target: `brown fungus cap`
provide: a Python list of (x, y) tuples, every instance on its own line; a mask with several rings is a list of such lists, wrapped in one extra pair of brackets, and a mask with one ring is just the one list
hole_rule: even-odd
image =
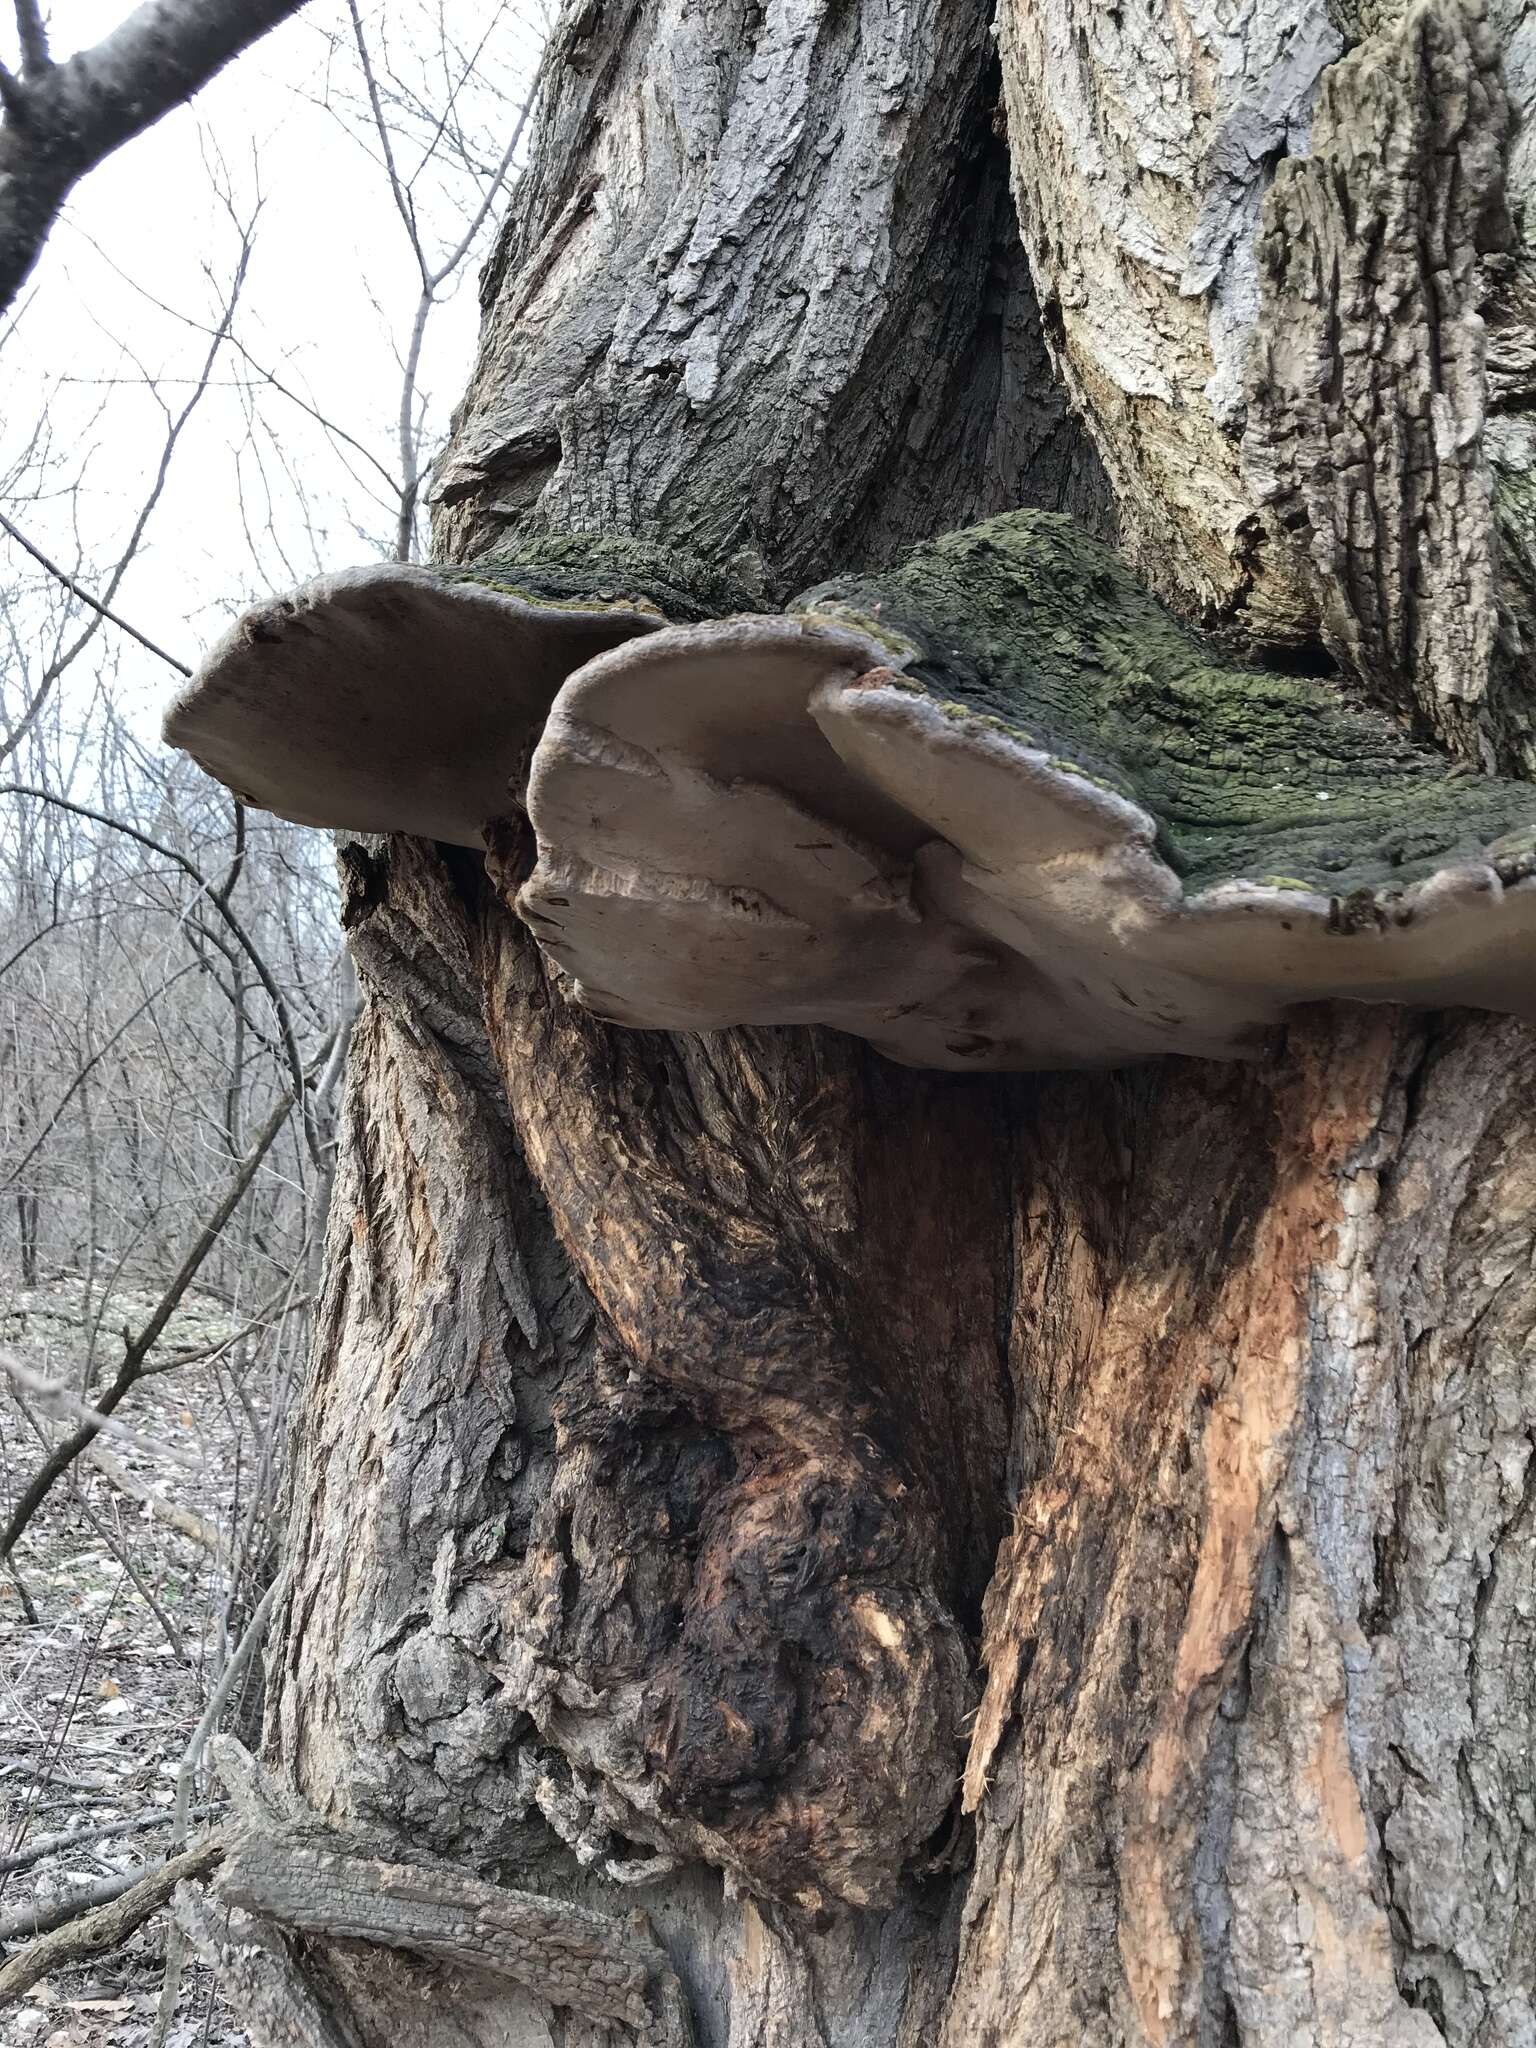
[(1232, 670), (1151, 600), (1113, 556), (1050, 515), (1014, 514), (917, 550), (900, 570), (811, 592), (798, 616), (720, 621), (657, 634), (600, 656), (564, 685), (534, 755), (528, 797), (540, 855), (518, 906), (585, 1004), (624, 1024), (678, 1028), (816, 1020), (855, 1032), (907, 1063), (974, 1069), (1111, 1065), (1169, 1053), (1226, 1058), (1256, 1051), (1291, 1004), (1323, 998), (1475, 1005), (1536, 1015), (1536, 790), (1467, 774), (1323, 681)]
[(729, 579), (643, 543), (570, 536), (543, 540), (530, 560), (489, 560), (464, 569), (382, 564), (329, 575), (246, 613), (217, 644), (166, 714), (164, 736), (248, 802), (303, 824), (372, 832), (400, 831), (479, 848), (482, 826), (511, 807), (510, 783), (520, 788), (531, 744), (564, 678), (590, 658), (631, 638), (750, 601)]

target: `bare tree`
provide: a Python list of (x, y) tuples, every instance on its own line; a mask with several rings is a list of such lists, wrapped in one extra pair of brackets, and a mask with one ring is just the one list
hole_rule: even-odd
[[(907, 1072), (826, 1031), (630, 1032), (588, 1015), (509, 908), (531, 858), (514, 811), (477, 859), (404, 839), (352, 853), (347, 918), (368, 1001), (357, 1031), (321, 1327), (296, 1456), (266, 1734), (268, 1759), (314, 1811), (256, 1819), (221, 1888), (242, 1911), (225, 1962), (253, 2001), (359, 2037), (795, 2043), (1519, 2042), (1536, 2012), (1528, 1923), (1529, 1031), (1507, 1020), (1347, 1008), (1297, 1016), (1266, 1058), (1031, 1080)], [(482, 354), (438, 481), (439, 545), (457, 561), (592, 532), (692, 551), (771, 601), (1007, 507), (1044, 504), (1113, 531), (1164, 594), (1266, 673), (1387, 695), (1469, 763), (1519, 772), (1529, 665), (1508, 666), (1523, 577), (1518, 348), (1529, 256), (1501, 205), (1513, 155), (1499, 49), (1513, 22), (1452, 1), (1237, 24), (1044, 2), (1003, 11), (1000, 80), (986, 8), (568, 9), (549, 55), (534, 154), (485, 281)], [(1050, 627), (1088, 647), (1090, 606), (1142, 604), (1107, 568)], [(1486, 669), (1458, 671), (1437, 637), (1455, 627)], [(1390, 301), (1428, 357), (1372, 325)], [(1019, 610), (1017, 663), (1046, 660)]]
[[(1083, 2041), (1100, 2048), (1518, 2048), (1536, 2027), (1530, 1881), (1533, 1333), (1530, 1026), (1506, 1016), (1346, 1003), (1294, 1011), (1253, 1056), (1037, 1075), (892, 1065), (857, 1035), (804, 1024), (640, 1030), (634, 990), (583, 985), (528, 928), (534, 843), (519, 782), (478, 848), (393, 835), (343, 845), (344, 920), (365, 992), (343, 1110), (323, 1293), (287, 1492), (287, 1579), (272, 1608), (263, 1768), (223, 1752), (238, 1825), (198, 1931), (261, 2039), (870, 2048)], [(482, 352), (434, 485), (441, 554), (590, 576), (589, 601), (657, 604), (648, 573), (710, 609), (766, 609), (705, 676), (717, 710), (786, 599), (864, 635), (859, 687), (937, 701), (936, 718), (1084, 718), (1085, 756), (1032, 748), (1087, 789), (1072, 816), (1127, 802), (1116, 776), (1167, 751), (1220, 797), (1283, 747), (1329, 799), (1367, 733), (1391, 775), (1415, 747), (1454, 807), (1518, 789), (1529, 767), (1531, 280), (1524, 18), (1471, 0), (1216, 14), (1053, 0), (985, 5), (668, 5), (565, 10), (546, 56), (533, 153), (483, 280)], [(1386, 895), (1329, 885), (1377, 814), (1367, 802), (1315, 830), (1306, 880), (1339, 946), (1393, 926)], [(918, 847), (886, 813), (831, 817), (791, 792), (812, 852), (960, 861), (975, 820), (952, 814)], [(1528, 1002), (1529, 825), (1486, 860), (1481, 897), (1515, 905), (1507, 1006)], [(779, 730), (753, 762), (705, 761), (692, 789), (770, 801), (798, 772)], [(947, 551), (951, 610), (922, 641), (907, 548), (1002, 514)], [(771, 921), (739, 879), (657, 864), (656, 896)], [(586, 730), (587, 768), (665, 780), (643, 724)], [(1172, 874), (1186, 817), (1173, 799), (1146, 817)], [(631, 925), (647, 913), (638, 859), (608, 894)], [(978, 1030), (944, 1048), (954, 1067), (998, 1048)], [(1294, 849), (1292, 793), (1258, 820)], [(1117, 539), (1167, 612), (1083, 528)], [(934, 901), (905, 896), (911, 946)], [(446, 735), (416, 706), (422, 751)]]

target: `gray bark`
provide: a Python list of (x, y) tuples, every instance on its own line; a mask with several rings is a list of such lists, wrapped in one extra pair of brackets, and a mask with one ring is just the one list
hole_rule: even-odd
[(1024, 502), (1103, 522), (1106, 503), (1096, 465), (1046, 369), (1040, 320), (1009, 207), (1006, 155), (994, 131), (996, 87), (984, 8), (913, 0), (839, 8), (817, 0), (759, 9), (736, 0), (570, 9), (556, 38), (537, 151), (486, 277), (482, 351), (436, 491), (441, 544), (463, 557), (514, 533), (572, 528), (662, 537), (737, 564), (777, 594), (843, 566), (887, 561), (913, 541)]
[(1430, 0), (1119, 9), (1080, 0), (1002, 0), (1000, 18), (1017, 202), (1054, 357), (1108, 467), (1127, 551), (1161, 596), (1225, 635), (1275, 650), (1326, 652), (1482, 767), (1508, 761), (1530, 770), (1533, 553), (1530, 329), (1536, 297), (1526, 217), (1536, 186), (1529, 117), (1536, 103), (1529, 11), (1516, 0)]
[[(345, 849), (347, 920), (368, 1000), (356, 1033), (318, 1347), (293, 1460), (287, 1592), (269, 1664), (266, 1756), (304, 1803), (305, 1858), (233, 1857), (242, 1933), (225, 1945), (283, 2028), (354, 2043), (623, 2044), (654, 2025), (555, 1998), (534, 1945), (517, 1970), (466, 1963), (464, 1946), (538, 1894), (551, 1921), (644, 1910), (705, 2048), (1010, 2048), (1081, 2041), (1097, 2048), (1511, 2048), (1536, 2040), (1532, 1779), (1532, 1033), (1511, 1022), (1348, 1009), (1299, 1016), (1267, 1061), (1058, 1078), (962, 1078), (891, 1068), (858, 1042), (807, 1029), (675, 1037), (618, 1030), (572, 1008), (506, 906), (528, 851), (510, 819), (486, 858), (401, 840)], [(683, 541), (776, 591), (1026, 499), (1107, 519), (1094, 467), (1047, 372), (1044, 337), (1098, 441), (1130, 546), (1207, 617), (1269, 605), (1268, 637), (1306, 638), (1326, 560), (1259, 526), (1223, 398), (1206, 393), (1222, 320), (1255, 317), (1265, 151), (1299, 146), (1332, 29), (1291, 39), (1278, 90), (1261, 7), (1218, 43), (1096, 11), (1086, 43), (1056, 0), (1005, 20), (1014, 180), (1050, 306), (1042, 323), (1008, 225), (983, 8), (789, 0), (765, 9), (594, 6), (564, 19), (535, 160), (488, 278), (484, 350), (438, 487), (449, 554), (581, 524)], [(1144, 156), (1167, 142), (1149, 110), (1206, 96), (1180, 166), (1159, 173), (1170, 263), (1136, 261), (1118, 340), (1162, 362), (1172, 398), (1109, 389), (1095, 365), (1103, 309), (1062, 294), (1070, 263), (1125, 263), (1131, 212), (1083, 193), (1073, 102), (1030, 99), (1031, 48), (1101, 95), (1119, 77)], [(317, 1871), (355, 1882), (371, 1858), (384, 1904), (327, 1913)], [(449, 1938), (436, 1914), (448, 1896), (480, 1916)]]

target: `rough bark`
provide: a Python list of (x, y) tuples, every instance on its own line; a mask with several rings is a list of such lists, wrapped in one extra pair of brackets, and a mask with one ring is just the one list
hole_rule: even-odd
[(1087, 0), (1004, 1), (1000, 16), (1017, 200), (1054, 357), (1103, 454), (1131, 557), (1170, 603), (1225, 634), (1303, 653), (1311, 640), (1478, 765), (1531, 765), (1532, 445), (1525, 416), (1531, 400), (1532, 213), (1536, 160), (1511, 131), (1536, 103), (1527, 11), (1511, 0), (1419, 0), (1403, 4), (1100, 7)]
[(1531, 1327), (1528, 1031), (1466, 1017), (1434, 1024), (1360, 1011), (1298, 1024), (1282, 1065), (1268, 1072), (1123, 1081), (1117, 1101), (1069, 1082), (1043, 1086), (1031, 1119), (1049, 1227), (1025, 1245), (1015, 1358), (1040, 1445), (987, 1606), (988, 1685), (965, 1785), (980, 1822), (965, 1944), (945, 2041), (1512, 2043), (1530, 2037), (1535, 1957), (1519, 1929), (1531, 1855), (1522, 1790), (1529, 1733), (1528, 1630)]
[[(400, 1932), (422, 1869), (446, 1867), (475, 1914), (647, 1915), (703, 2048), (1281, 2047), (1512, 2048), (1536, 2038), (1530, 1778), (1533, 1145), (1529, 1029), (1507, 1022), (1348, 1008), (1299, 1016), (1269, 1060), (1042, 1079), (903, 1071), (828, 1031), (624, 1032), (575, 1009), (506, 906), (529, 854), (515, 814), (480, 857), (405, 839), (345, 847), (346, 918), (363, 982), (317, 1352), (291, 1468), (290, 1582), (269, 1660), (267, 1756), (322, 1824), (389, 1898), (326, 1908), (304, 1868), (250, 1862), (226, 1958), (268, 2024), (354, 2048), (590, 2048), (646, 2039), (646, 2025), (540, 1997), (533, 1961), (495, 1971)], [(887, 559), (902, 542), (1032, 495), (1068, 504), (1092, 473), (1050, 388), (1021, 397), (1030, 301), (1005, 235), (983, 9), (784, 3), (764, 10), (596, 7), (565, 17), (536, 162), (488, 279), (485, 348), (442, 480), (441, 538), (452, 554), (579, 524), (687, 543), (772, 592)], [(1150, 442), (1095, 390), (1060, 331), (1056, 350), (1102, 441), (1135, 548), (1149, 549)], [(1234, 291), (1260, 194), (1246, 171), (1210, 198), (1219, 292)], [(1208, 560), (1240, 554), (1231, 438)], [(1051, 138), (1024, 133), (1015, 74), (1012, 137), (1020, 183)], [(1189, 356), (1173, 364), (1191, 414), (1204, 380)]]
[[(1529, 617), (1519, 620), (1532, 563), (1524, 537), (1499, 516), (1500, 495), (1520, 497), (1519, 460), (1494, 466), (1493, 404), (1517, 411), (1530, 396), (1530, 267), (1505, 201), (1514, 112), (1502, 76), (1500, 36), (1482, 8), (1420, 3), (1395, 28), (1374, 37), (1326, 76), (1308, 156), (1277, 171), (1259, 251), (1262, 315), (1251, 362), (1253, 397), (1244, 445), (1245, 469), (1274, 523), (1305, 549), (1305, 571), (1328, 647), (1384, 699), (1418, 711), (1429, 729), (1479, 767), (1536, 763)], [(1501, 389), (1489, 377), (1491, 319), (1496, 366), (1504, 355)]]
[(1107, 504), (1097, 466), (1046, 368), (1039, 316), (1009, 203), (1006, 154), (993, 129), (997, 86), (985, 6), (905, 0), (847, 6), (812, 0), (758, 7), (743, 0), (667, 1), (657, 7), (595, 4), (568, 10), (555, 36), (538, 150), (483, 284), (486, 318), (479, 363), (436, 487), (440, 541), (459, 557), (485, 551), (509, 530), (579, 528), (665, 537), (736, 566), (777, 595), (838, 568), (888, 560), (908, 543), (1025, 501), (1103, 524)]
[(1344, 47), (1335, 10), (1321, 0), (1243, 0), (1235, 7), (1105, 6), (1089, 0), (1001, 0), (999, 22), (1015, 195), (1055, 360), (1106, 464), (1129, 554), (1159, 593), (1206, 623), (1232, 625), (1264, 643), (1303, 643), (1311, 629), (1311, 609), (1287, 550), (1275, 547), (1239, 470), (1237, 439), (1244, 413), (1246, 344), (1258, 310), (1256, 247), (1264, 191), (1277, 158), (1304, 149), (1318, 80)]

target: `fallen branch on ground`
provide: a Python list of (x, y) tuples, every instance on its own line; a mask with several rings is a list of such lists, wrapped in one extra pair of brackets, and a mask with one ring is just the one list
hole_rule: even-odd
[[(0, 1878), (28, 1870), (47, 1857), (82, 1845), (106, 1841), (131, 1834), (147, 1832), (158, 1826), (170, 1824), (170, 1808), (155, 1808), (119, 1821), (99, 1823), (39, 1837), (29, 1844), (0, 1857)], [(200, 1822), (222, 1811), (219, 1805), (205, 1805), (196, 1809), (192, 1818)]]
[[(179, 1882), (207, 1878), (226, 1852), (221, 1836), (215, 1835), (141, 1876), (109, 1881), (36, 1916), (40, 1935), (24, 1950), (0, 1966), (0, 2005), (18, 1997), (60, 1965), (106, 1954), (121, 1946), (153, 1913), (169, 1902)], [(73, 1908), (68, 1923), (40, 1924), (67, 1903)], [(14, 1928), (15, 1917), (0, 1925), (0, 1943), (27, 1930)], [(81, 1912), (79, 1900), (99, 1898), (104, 1891), (108, 1896)]]
[(228, 1547), (221, 1532), (191, 1510), (167, 1500), (150, 1485), (133, 1474), (97, 1443), (89, 1448), (88, 1460), (114, 1488), (147, 1509), (150, 1516), (205, 1548), (224, 1569), (230, 1566)]

